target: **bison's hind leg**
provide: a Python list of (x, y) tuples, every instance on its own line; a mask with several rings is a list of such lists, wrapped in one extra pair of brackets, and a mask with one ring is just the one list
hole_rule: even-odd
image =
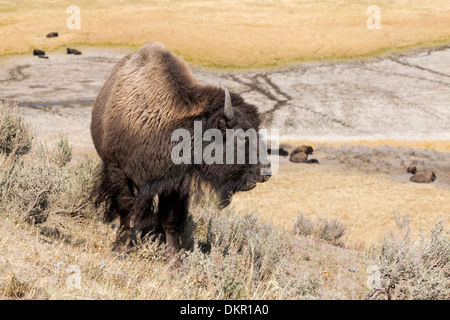
[(91, 192), (91, 197), (94, 201), (95, 206), (98, 207), (103, 206), (103, 220), (109, 223), (120, 217), (120, 225), (116, 241), (114, 245), (114, 250), (127, 243), (131, 237), (130, 224), (130, 212), (135, 199), (132, 181), (126, 177), (125, 173), (120, 168), (116, 167), (108, 166), (104, 164), (102, 169), (98, 174), (96, 183)]

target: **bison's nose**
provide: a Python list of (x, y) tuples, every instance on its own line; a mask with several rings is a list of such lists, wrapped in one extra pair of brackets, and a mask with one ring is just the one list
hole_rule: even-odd
[(258, 182), (262, 183), (265, 182), (271, 178), (272, 172), (270, 166), (266, 167), (261, 168), (261, 171), (259, 177)]
[(271, 175), (266, 175), (262, 176), (262, 182), (265, 182), (270, 179)]

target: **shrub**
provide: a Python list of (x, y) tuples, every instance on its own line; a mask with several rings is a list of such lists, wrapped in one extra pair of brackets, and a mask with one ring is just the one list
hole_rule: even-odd
[(65, 177), (60, 195), (57, 201), (58, 208), (56, 212), (82, 216), (92, 218), (95, 216), (95, 212), (90, 209), (90, 192), (93, 185), (96, 174), (99, 164), (99, 157), (84, 156), (71, 166), (67, 166), (62, 170)]
[(52, 203), (62, 189), (64, 178), (64, 174), (60, 168), (47, 161), (34, 152), (25, 162), (19, 159), (5, 158), (2, 164), (2, 169), (4, 176), (0, 185), (0, 193), (1, 197), (0, 208), (10, 215), (17, 215), (30, 222), (37, 223), (43, 222), (48, 214)]
[(411, 240), (408, 235), (403, 234), (400, 238), (393, 235), (381, 239), (378, 244), (372, 247), (370, 256), (375, 262), (380, 273), (380, 287), (373, 290), (368, 298), (385, 299), (405, 299), (446, 300), (450, 299), (450, 230), (444, 230), (443, 221), (438, 221), (428, 235), (421, 234), (416, 240)]
[(254, 267), (260, 277), (265, 277), (274, 273), (277, 269), (285, 254), (288, 250), (286, 234), (282, 230), (261, 222), (254, 215), (248, 214), (242, 216), (235, 213), (230, 209), (222, 210), (219, 215), (217, 209), (209, 207), (197, 208), (193, 215), (200, 217), (196, 223), (195, 228), (200, 231), (194, 237), (201, 248), (205, 248), (209, 250), (213, 247), (217, 250), (221, 250), (222, 254), (226, 256), (232, 247), (240, 253), (245, 251), (252, 256)]
[(326, 218), (319, 218), (315, 221), (301, 213), (300, 212), (293, 225), (293, 229), (294, 233), (306, 236), (313, 235), (319, 238), (331, 243), (335, 245), (343, 245), (341, 239), (345, 233), (346, 227), (344, 223), (339, 219), (335, 218), (335, 219), (330, 220)]
[(33, 137), (32, 136), (30, 127), (25, 122), (23, 118), (18, 112), (17, 105), (9, 101), (3, 102), (0, 101), (0, 152), (7, 154), (12, 154), (22, 155), (27, 153), (30, 151)]
[(86, 156), (69, 167), (67, 164), (71, 157), (71, 151), (66, 138), (62, 138), (53, 152), (49, 152), (41, 143), (31, 152), (25, 161), (11, 154), (1, 158), (0, 201), (0, 209), (11, 215), (18, 216), (31, 223), (40, 223), (45, 222), (49, 212), (76, 215), (93, 216), (88, 206), (89, 202), (89, 193), (94, 177), (94, 172), (99, 164), (97, 158)]
[(312, 234), (314, 230), (314, 221), (310, 218), (306, 216), (302, 213), (299, 213), (297, 218), (294, 222), (293, 227), (294, 233), (306, 236), (308, 236)]
[(319, 223), (317, 228), (315, 232), (318, 237), (336, 245), (342, 245), (341, 238), (345, 233), (346, 228), (344, 223), (339, 219), (336, 218), (331, 220), (324, 218), (319, 218)]
[(53, 158), (53, 160), (59, 167), (63, 167), (67, 165), (71, 161), (72, 157), (72, 148), (73, 147), (69, 146), (68, 139), (66, 136), (62, 136), (59, 141), (55, 144), (55, 149), (52, 154)]

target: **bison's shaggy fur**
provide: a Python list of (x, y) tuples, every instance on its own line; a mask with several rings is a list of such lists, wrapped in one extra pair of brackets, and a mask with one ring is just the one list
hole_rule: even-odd
[[(201, 121), (203, 131), (213, 128), (218, 129), (225, 135), (226, 129), (259, 129), (260, 117), (256, 107), (247, 103), (237, 94), (228, 95), (226, 90), (211, 86), (202, 85), (197, 82), (184, 61), (167, 51), (163, 45), (153, 42), (145, 45), (138, 51), (123, 58), (115, 67), (99, 93), (92, 111), (91, 133), (95, 147), (103, 162), (103, 169), (92, 194), (97, 205), (105, 204), (104, 219), (109, 222), (120, 217), (121, 227), (119, 236), (129, 232), (131, 221), (141, 230), (156, 231), (166, 238), (169, 248), (179, 249), (179, 240), (188, 212), (188, 203), (192, 189), (200, 182), (207, 183), (219, 194), (222, 206), (226, 206), (235, 192), (249, 190), (259, 182), (265, 182), (269, 176), (260, 175), (262, 164), (204, 164), (174, 164), (171, 157), (172, 148), (180, 142), (171, 140), (172, 133), (177, 129), (184, 128), (194, 137), (194, 121)], [(202, 142), (204, 147), (212, 142)]]

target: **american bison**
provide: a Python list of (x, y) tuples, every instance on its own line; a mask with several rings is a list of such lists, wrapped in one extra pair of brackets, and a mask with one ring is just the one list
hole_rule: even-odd
[(411, 166), (407, 168), (407, 172), (412, 174), (411, 178), (410, 176), (410, 180), (411, 182), (420, 183), (430, 183), (435, 181), (437, 177), (435, 173), (431, 171), (417, 173), (417, 169), (416, 166)]
[[(97, 205), (104, 204), (104, 221), (109, 222), (120, 217), (120, 227), (115, 244), (119, 244), (130, 237), (130, 223), (143, 232), (151, 232), (160, 236), (172, 253), (180, 249), (180, 239), (187, 218), (190, 195), (203, 183), (209, 184), (219, 196), (221, 208), (228, 205), (234, 192), (251, 190), (258, 183), (267, 181), (270, 176), (270, 164), (260, 159), (254, 163), (247, 160), (243, 163), (208, 164), (203, 160), (199, 162), (175, 164), (172, 157), (178, 142), (173, 140), (172, 135), (174, 131), (181, 128), (190, 132), (194, 146), (200, 142), (200, 148), (206, 151), (205, 147), (213, 143), (196, 139), (195, 126), (200, 122), (202, 133), (211, 128), (221, 136), (228, 137), (229, 131), (240, 129), (245, 132), (252, 129), (258, 131), (260, 124), (260, 116), (256, 107), (247, 103), (238, 95), (224, 89), (198, 83), (184, 61), (167, 50), (162, 44), (152, 42), (146, 44), (135, 53), (125, 56), (113, 69), (95, 101), (92, 113), (91, 132), (95, 147), (102, 160), (102, 170), (92, 194)], [(248, 147), (251, 141), (241, 134), (236, 140), (241, 139)], [(195, 148), (191, 146), (187, 159), (195, 158)], [(228, 152), (227, 146), (220, 146), (219, 151)], [(249, 152), (247, 147), (244, 155), (249, 159)]]
[(430, 183), (435, 181), (436, 179), (437, 178), (435, 173), (431, 171), (429, 171), (427, 172), (415, 174), (409, 178), (411, 182), (420, 183)]
[(310, 146), (307, 146), (303, 145), (296, 148), (292, 151), (289, 159), (291, 162), (298, 163), (300, 163), (319, 164), (319, 161), (316, 159), (308, 159), (308, 155), (313, 154), (314, 149)]
[(47, 34), (46, 37), (49, 38), (58, 37), (58, 32), (51, 32)]
[(79, 50), (71, 48), (67, 48), (67, 54), (70, 54), (81, 55), (81, 52)]
[(45, 52), (42, 50), (38, 49), (34, 49), (33, 51), (33, 55), (38, 56), (45, 56)]

